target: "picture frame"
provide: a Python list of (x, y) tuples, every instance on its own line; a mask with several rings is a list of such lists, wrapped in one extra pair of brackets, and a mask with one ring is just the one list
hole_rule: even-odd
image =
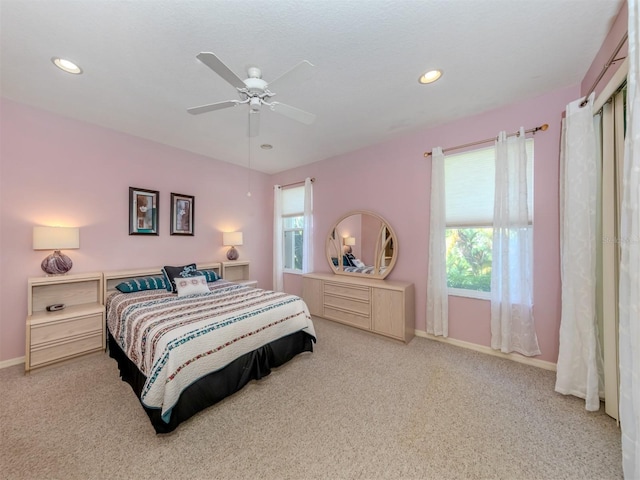
[(170, 217), (171, 215), (170, 232), (171, 235), (177, 235), (194, 236), (194, 205), (195, 201), (194, 196), (180, 194), (171, 192), (171, 208)]
[(158, 220), (159, 222), (159, 191), (150, 190), (136, 187), (129, 187), (129, 235), (159, 235)]

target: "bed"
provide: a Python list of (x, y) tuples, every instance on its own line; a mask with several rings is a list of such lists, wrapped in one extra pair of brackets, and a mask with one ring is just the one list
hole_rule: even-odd
[(177, 292), (168, 291), (159, 279), (162, 275), (160, 269), (112, 272), (104, 274), (108, 345), (110, 356), (117, 361), (121, 377), (131, 386), (157, 433), (168, 433), (193, 415), (241, 389), (253, 379), (260, 379), (302, 352), (312, 352), (316, 336), (307, 306), (299, 297), (279, 292), (268, 291), (219, 279), (219, 264), (206, 264), (197, 266), (198, 277), (176, 278)]

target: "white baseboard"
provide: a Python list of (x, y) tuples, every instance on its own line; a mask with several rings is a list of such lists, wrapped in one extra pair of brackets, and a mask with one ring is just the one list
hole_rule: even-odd
[(556, 371), (556, 364), (551, 362), (528, 357), (515, 353), (506, 354), (500, 351), (491, 348), (487, 346), (475, 344), (468, 342), (451, 338), (439, 336), (435, 336), (427, 333), (425, 331), (415, 330), (415, 335), (421, 337), (476, 351), (482, 353), (491, 355), (548, 370)]
[(21, 357), (20, 357), (3, 361), (0, 361), (0, 369), (6, 368), (12, 366), (20, 364), (23, 364), (25, 361), (25, 357), (23, 356)]

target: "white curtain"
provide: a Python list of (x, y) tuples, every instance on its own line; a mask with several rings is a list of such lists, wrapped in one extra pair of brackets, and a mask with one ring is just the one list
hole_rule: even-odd
[(562, 285), (560, 339), (555, 391), (585, 398), (587, 411), (597, 411), (600, 406), (600, 396), (603, 392), (602, 385), (602, 361), (600, 353), (596, 314), (596, 247), (597, 235), (596, 224), (598, 159), (597, 148), (598, 143), (594, 127), (592, 93), (585, 106), (581, 108), (582, 98), (567, 105), (561, 140), (560, 204), (561, 252), (561, 275)]
[(276, 291), (283, 291), (283, 271), (284, 267), (283, 256), (283, 233), (282, 210), (282, 189), (280, 185), (274, 185), (274, 204), (273, 243), (273, 289)]
[(310, 177), (305, 179), (304, 200), (304, 208), (303, 253), (303, 262), (302, 269), (303, 273), (308, 273), (313, 272), (314, 267), (313, 264), (313, 209), (313, 183)]
[(445, 168), (444, 164), (445, 158), (441, 148), (433, 148), (432, 155), (430, 226), (428, 277), (427, 282), (427, 333), (434, 335), (448, 337), (448, 302), (446, 260), (446, 219), (445, 196)]
[(620, 297), (619, 310), (620, 402), (620, 418), (622, 437), (623, 471), (625, 479), (640, 479), (640, 273), (640, 83), (640, 6), (637, 0), (628, 0), (629, 14), (629, 71), (627, 80), (628, 90), (627, 130), (625, 142), (624, 171), (622, 186), (621, 232), (620, 240), (621, 252), (619, 292)]
[(506, 353), (515, 352), (529, 356), (540, 355), (533, 317), (532, 292), (532, 228), (529, 222), (527, 199), (527, 162), (525, 133), (522, 127), (518, 136), (507, 137), (506, 132), (500, 132), (496, 144), (495, 181), (491, 288), (491, 347)]

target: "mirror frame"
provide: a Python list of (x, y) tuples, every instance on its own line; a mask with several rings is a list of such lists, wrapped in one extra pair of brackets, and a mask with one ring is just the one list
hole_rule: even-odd
[[(342, 215), (333, 225), (330, 229), (326, 237), (325, 248), (325, 255), (331, 270), (335, 274), (352, 276), (375, 279), (383, 279), (389, 275), (397, 262), (399, 247), (397, 236), (390, 224), (380, 215), (370, 211), (364, 210), (354, 210)], [(378, 219), (381, 223), (380, 233), (376, 241), (375, 256), (375, 270), (379, 271), (380, 260), (383, 252), (389, 242), (393, 241), (393, 253), (390, 263), (385, 269), (383, 273), (368, 274), (357, 272), (347, 272), (343, 270), (342, 262), (338, 261), (339, 265), (335, 266), (332, 261), (331, 248), (340, 252), (343, 246), (340, 239), (335, 238), (335, 230), (342, 221), (354, 215), (368, 215)], [(386, 227), (390, 235), (382, 246), (381, 244), (381, 237), (382, 229)]]

